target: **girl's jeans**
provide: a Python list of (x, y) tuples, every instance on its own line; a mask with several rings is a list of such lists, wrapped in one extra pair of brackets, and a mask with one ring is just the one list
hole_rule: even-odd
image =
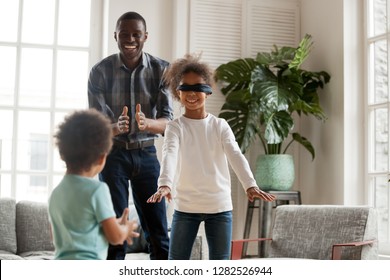
[(191, 252), (193, 244), (197, 235), (200, 223), (204, 221), (205, 230), (209, 251), (209, 260), (228, 260), (230, 257), (230, 253), (232, 234), (232, 211), (229, 211), (213, 214), (186, 213), (175, 210), (173, 217), (170, 241), (169, 260), (186, 260), (190, 259)]

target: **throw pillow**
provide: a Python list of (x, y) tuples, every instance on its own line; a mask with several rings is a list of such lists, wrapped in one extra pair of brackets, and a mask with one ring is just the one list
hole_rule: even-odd
[(19, 201), (16, 206), (16, 228), (18, 247), (18, 254), (34, 251), (54, 251), (54, 246), (52, 242), (50, 225), (48, 217), (48, 213), (47, 204), (43, 203), (28, 201)]
[(16, 225), (15, 224), (16, 212), (15, 208), (16, 203), (14, 199), (8, 198), (0, 198), (0, 250), (6, 251), (15, 254), (17, 250)]

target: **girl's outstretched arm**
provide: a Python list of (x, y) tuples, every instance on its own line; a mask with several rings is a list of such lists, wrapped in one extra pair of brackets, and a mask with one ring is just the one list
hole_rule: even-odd
[(167, 186), (160, 186), (155, 194), (154, 194), (146, 201), (149, 203), (157, 203), (161, 202), (162, 198), (166, 196), (168, 200), (168, 202), (170, 202), (172, 198), (171, 193), (171, 189)]

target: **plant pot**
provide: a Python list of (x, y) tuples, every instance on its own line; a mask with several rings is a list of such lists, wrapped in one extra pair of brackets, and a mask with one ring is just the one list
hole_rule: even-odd
[(255, 178), (259, 187), (263, 190), (268, 191), (268, 190), (285, 191), (290, 190), (292, 187), (294, 182), (295, 176), (294, 164), (292, 156), (287, 154), (274, 154), (270, 155), (261, 155), (257, 158)]

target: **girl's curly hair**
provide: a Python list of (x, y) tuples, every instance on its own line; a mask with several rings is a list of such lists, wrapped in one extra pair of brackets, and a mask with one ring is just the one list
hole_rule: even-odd
[(169, 87), (173, 96), (176, 100), (180, 100), (180, 96), (178, 94), (177, 89), (182, 79), (183, 75), (192, 72), (201, 76), (204, 80), (206, 84), (212, 86), (213, 82), (213, 71), (210, 66), (206, 63), (200, 61), (201, 55), (191, 54), (186, 54), (184, 57), (176, 60), (172, 63), (164, 74), (164, 81)]

